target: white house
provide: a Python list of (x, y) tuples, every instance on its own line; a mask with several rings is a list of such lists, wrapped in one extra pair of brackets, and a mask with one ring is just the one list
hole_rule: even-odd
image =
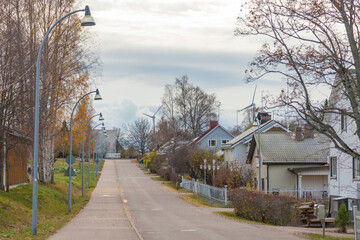
[[(232, 163), (245, 164), (247, 156), (249, 149), (250, 143), (254, 134), (258, 129), (256, 121), (253, 126), (228, 142), (221, 147), (224, 153), (224, 161), (228, 163)], [(262, 120), (259, 128), (260, 134), (269, 131), (269, 130), (274, 131), (291, 132), (279, 123), (271, 119), (271, 115), (266, 115)]]
[[(360, 197), (360, 160), (336, 149), (334, 143), (332, 143), (328, 160), (330, 166), (329, 183), (329, 190), (331, 202), (330, 208), (332, 216), (335, 216), (341, 202), (347, 203), (349, 211), (352, 211), (352, 205), (360, 203), (359, 201)], [(359, 153), (360, 149), (360, 144), (356, 134), (356, 125), (353, 119), (348, 118), (345, 113), (347, 111), (351, 111), (350, 104), (344, 96), (345, 94), (342, 85), (333, 89), (330, 96), (329, 102), (329, 106), (339, 109), (343, 109), (343, 114), (330, 114), (327, 120), (330, 126), (331, 125), (341, 138), (351, 149), (356, 149)]]
[(120, 158), (120, 153), (117, 153), (117, 146), (118, 142), (116, 134), (116, 130), (106, 130), (107, 134), (106, 138), (104, 134), (98, 133), (98, 132), (103, 130), (95, 130), (96, 138), (95, 149), (95, 153), (99, 154), (103, 154), (105, 158)]
[[(328, 166), (326, 166), (329, 147), (329, 139), (323, 135), (317, 134), (309, 127), (305, 127), (304, 131), (298, 127), (295, 134), (283, 131), (270, 131), (260, 134), (260, 157), (262, 190), (268, 192), (282, 192), (303, 198), (322, 198), (328, 196)], [(259, 137), (256, 133), (252, 139), (249, 152), (246, 163), (250, 164), (255, 174), (255, 182), (259, 181)]]
[(233, 139), (233, 135), (229, 132), (216, 121), (210, 121), (210, 125), (208, 130), (206, 131), (200, 136), (194, 139), (191, 143), (191, 145), (193, 145), (197, 147), (215, 152), (217, 152), (221, 149), (221, 145), (226, 143)]

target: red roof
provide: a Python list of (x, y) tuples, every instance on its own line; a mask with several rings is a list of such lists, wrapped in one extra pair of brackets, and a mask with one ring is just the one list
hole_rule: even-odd
[(210, 121), (210, 128), (206, 131), (200, 136), (194, 140), (191, 144), (194, 144), (201, 140), (201, 139), (211, 131), (218, 126), (219, 126), (218, 123), (218, 121)]

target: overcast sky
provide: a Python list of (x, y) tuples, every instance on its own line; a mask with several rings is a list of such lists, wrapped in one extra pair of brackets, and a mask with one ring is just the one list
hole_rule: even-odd
[(96, 41), (99, 45), (102, 64), (102, 76), (96, 79), (96, 86), (100, 89), (104, 101), (94, 103), (95, 110), (103, 113), (108, 128), (122, 127), (124, 123), (132, 123), (136, 118), (143, 117), (142, 112), (149, 114), (155, 111), (161, 104), (161, 98), (165, 85), (174, 83), (175, 78), (186, 74), (192, 84), (196, 85), (210, 93), (215, 93), (221, 104), (220, 123), (227, 128), (236, 124), (236, 110), (244, 107), (250, 104), (255, 85), (257, 84), (256, 104), (260, 105), (261, 91), (268, 91), (278, 93), (286, 85), (279, 79), (266, 79), (250, 84), (244, 83), (244, 72), (262, 43), (258, 38), (242, 37), (235, 37), (233, 33), (242, 0), (135, 0), (92, 0), (88, 2), (97, 25), (91, 31), (96, 33)]

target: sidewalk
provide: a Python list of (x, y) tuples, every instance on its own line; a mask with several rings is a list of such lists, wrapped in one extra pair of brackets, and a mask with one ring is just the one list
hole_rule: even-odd
[(70, 222), (50, 238), (50, 240), (85, 239), (89, 240), (96, 239), (106, 240), (109, 239), (115, 239), (138, 240), (139, 238), (126, 215), (122, 201), (119, 185), (119, 181), (116, 172), (115, 160), (106, 160), (99, 180), (90, 200), (83, 210)]

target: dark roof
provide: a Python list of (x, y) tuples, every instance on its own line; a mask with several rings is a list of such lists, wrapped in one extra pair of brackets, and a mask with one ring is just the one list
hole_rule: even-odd
[[(293, 137), (291, 133), (279, 132), (268, 132), (260, 134), (260, 149), (262, 161), (265, 164), (279, 164), (290, 163), (294, 164), (301, 163), (307, 163), (311, 164), (316, 163), (324, 164), (327, 162), (327, 158), (329, 151), (330, 143), (328, 139), (323, 135), (319, 135), (312, 138), (307, 138), (300, 141), (296, 141)], [(255, 148), (258, 143), (258, 136), (259, 135), (255, 134), (251, 144), (247, 162), (251, 162)]]

